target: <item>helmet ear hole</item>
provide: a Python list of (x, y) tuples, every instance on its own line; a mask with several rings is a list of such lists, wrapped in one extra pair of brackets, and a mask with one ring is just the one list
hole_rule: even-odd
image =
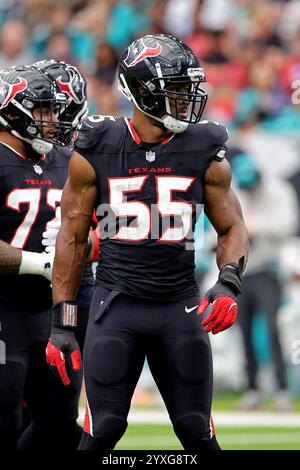
[(156, 97), (152, 95), (148, 92), (143, 96), (140, 97), (140, 104), (141, 108), (144, 112), (151, 113), (155, 113), (155, 114), (159, 113), (162, 108), (161, 97)]
[(138, 90), (139, 94), (143, 97), (147, 96), (149, 95), (149, 91), (143, 86), (140, 86)]

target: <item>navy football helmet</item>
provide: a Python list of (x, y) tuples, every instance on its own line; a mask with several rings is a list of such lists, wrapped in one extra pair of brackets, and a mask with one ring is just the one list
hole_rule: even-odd
[(190, 123), (199, 123), (207, 100), (207, 93), (200, 88), (201, 83), (206, 82), (204, 72), (192, 50), (181, 41), (168, 35), (159, 34), (157, 35), (148, 35), (133, 42), (123, 53), (119, 62), (118, 80), (120, 90), (126, 98), (132, 101), (142, 112), (160, 122), (169, 130), (176, 132), (183, 132)]
[(67, 122), (71, 124), (71, 130), (66, 130), (63, 140), (64, 144), (69, 145), (80, 120), (84, 118), (88, 113), (87, 96), (87, 87), (86, 80), (80, 72), (77, 67), (62, 61), (58, 61), (54, 59), (37, 61), (34, 65), (50, 75), (58, 84), (62, 92), (66, 94), (67, 101), (66, 105), (59, 118), (63, 122)]
[[(13, 135), (31, 145), (34, 151), (41, 154), (50, 152), (53, 148), (53, 144), (63, 144), (60, 138), (66, 131), (66, 127), (71, 126), (67, 123), (62, 123), (58, 119), (50, 120), (45, 118), (45, 108), (49, 109), (55, 116), (59, 116), (65, 107), (66, 101), (65, 95), (61, 93), (58, 85), (48, 76), (44, 72), (33, 66), (17, 66), (15, 67), (7, 68), (0, 71), (0, 124)], [(34, 117), (33, 113), (36, 108), (41, 108), (35, 115), (39, 117)]]

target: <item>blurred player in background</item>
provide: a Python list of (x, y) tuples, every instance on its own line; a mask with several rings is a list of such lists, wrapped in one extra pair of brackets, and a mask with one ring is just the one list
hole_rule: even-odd
[[(116, 222), (115, 230), (101, 234), (101, 257), (97, 267), (96, 288), (91, 307), (84, 356), (87, 407), (84, 431), (79, 450), (112, 450), (125, 431), (131, 399), (147, 355), (150, 369), (166, 405), (176, 434), (185, 449), (219, 449), (211, 417), (212, 383), (212, 361), (208, 332), (215, 334), (231, 326), (236, 320), (238, 295), (241, 291), (242, 274), (247, 256), (247, 234), (239, 204), (230, 187), (231, 175), (229, 164), (225, 159), (227, 133), (224, 127), (212, 122), (200, 121), (208, 97), (200, 86), (205, 79), (203, 70), (191, 49), (177, 39), (164, 35), (148, 35), (134, 42), (122, 55), (119, 65), (119, 86), (124, 95), (134, 103), (133, 119), (98, 116), (90, 116), (80, 127), (70, 165), (70, 174), (62, 197), (62, 226), (58, 236), (53, 277), (53, 293), (54, 301), (51, 336), (48, 347), (48, 361), (53, 363), (68, 343), (77, 349), (72, 327), (76, 320), (76, 295), (82, 270), (87, 236), (94, 207), (100, 220), (104, 218), (103, 203), (111, 216), (108, 222)], [(217, 262), (220, 270), (217, 282), (206, 294), (201, 303), (194, 274), (193, 230), (196, 219), (197, 205), (202, 203), (219, 236)], [(211, 302), (214, 307), (203, 322), (197, 314), (203, 314)]]
[(296, 194), (290, 183), (280, 178), (268, 178), (263, 175), (252, 157), (244, 152), (235, 150), (235, 154), (230, 160), (234, 178), (238, 188), (237, 192), (244, 214), (250, 241), (250, 258), (243, 282), (243, 294), (238, 298), (239, 312), (239, 322), (242, 333), (245, 352), (248, 389), (238, 406), (242, 409), (257, 409), (262, 403), (262, 396), (258, 381), (258, 367), (253, 340), (253, 325), (254, 315), (258, 313), (265, 315), (273, 363), (275, 371), (276, 384), (274, 397), (277, 410), (286, 411), (291, 408), (291, 403), (287, 388), (287, 381), (286, 368), (283, 357), (277, 325), (277, 316), (282, 298), (282, 287), (279, 275), (279, 257), (284, 243), (293, 235), (297, 233), (299, 218)]

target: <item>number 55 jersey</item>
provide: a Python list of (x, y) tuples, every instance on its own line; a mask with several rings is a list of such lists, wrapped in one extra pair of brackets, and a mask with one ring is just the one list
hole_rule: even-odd
[(202, 207), (205, 172), (213, 159), (222, 160), (225, 156), (227, 135), (226, 129), (217, 123), (204, 121), (196, 125), (191, 125), (181, 134), (171, 134), (161, 142), (153, 144), (142, 142), (129, 119), (99, 116), (90, 116), (82, 123), (75, 139), (74, 150), (87, 159), (96, 172), (98, 192), (96, 207), (97, 216), (100, 223), (100, 259), (97, 267), (96, 284), (134, 296), (161, 301), (174, 301), (197, 293), (198, 289), (194, 277), (194, 227)]

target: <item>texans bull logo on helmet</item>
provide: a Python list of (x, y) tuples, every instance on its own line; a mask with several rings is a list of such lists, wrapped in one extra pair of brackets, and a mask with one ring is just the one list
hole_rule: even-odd
[(28, 84), (26, 80), (22, 77), (17, 77), (19, 78), (19, 82), (12, 84), (6, 83), (1, 77), (0, 80), (0, 109), (1, 109), (7, 106), (9, 102), (13, 100), (13, 99), (16, 95), (17, 94), (25, 90), (28, 86)]
[[(148, 57), (155, 57), (160, 55), (162, 51), (162, 46), (157, 41), (157, 43), (156, 47), (147, 47), (141, 39), (142, 46), (143, 44), (143, 49), (139, 52), (136, 46), (136, 44), (133, 44), (129, 47), (128, 54), (127, 58), (124, 60), (125, 64), (129, 67), (133, 67), (134, 66)], [(132, 55), (137, 55), (133, 58)]]
[(75, 74), (74, 70), (70, 68), (66, 68), (64, 72), (67, 72), (68, 77), (68, 81), (63, 81), (62, 75), (57, 78), (56, 81), (60, 88), (62, 92), (64, 92), (73, 99), (75, 103), (81, 104), (85, 100), (84, 85), (85, 85), (83, 81), (81, 81), (79, 76)]

